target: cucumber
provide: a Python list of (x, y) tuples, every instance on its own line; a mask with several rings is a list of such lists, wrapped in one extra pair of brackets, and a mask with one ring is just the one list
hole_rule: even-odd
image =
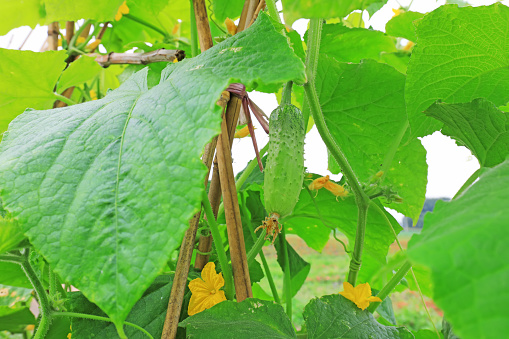
[(269, 220), (282, 218), (290, 214), (293, 210), (297, 202), (301, 190), (304, 177), (304, 140), (306, 133), (304, 120), (302, 112), (296, 107), (290, 104), (284, 104), (275, 109), (270, 115), (269, 126), (269, 147), (265, 170), (264, 171), (264, 189), (265, 207), (269, 215)]

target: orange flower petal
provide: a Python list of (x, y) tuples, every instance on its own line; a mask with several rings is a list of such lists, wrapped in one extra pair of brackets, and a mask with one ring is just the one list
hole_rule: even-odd
[(313, 182), (307, 187), (311, 190), (319, 190), (319, 189), (324, 187), (324, 185), (329, 181), (329, 177), (328, 175), (324, 177), (323, 177), (313, 180)]

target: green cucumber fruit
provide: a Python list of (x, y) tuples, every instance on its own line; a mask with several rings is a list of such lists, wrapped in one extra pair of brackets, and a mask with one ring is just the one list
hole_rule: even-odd
[(281, 218), (290, 214), (293, 210), (298, 200), (304, 177), (304, 140), (306, 133), (304, 120), (302, 112), (295, 106), (290, 104), (284, 104), (275, 109), (270, 115), (269, 126), (269, 147), (265, 170), (264, 171), (264, 190), (265, 206), (270, 218)]

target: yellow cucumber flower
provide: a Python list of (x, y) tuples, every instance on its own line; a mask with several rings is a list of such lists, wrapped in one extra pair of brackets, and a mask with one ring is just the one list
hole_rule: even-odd
[(189, 289), (191, 290), (192, 294), (189, 304), (188, 313), (191, 316), (204, 310), (210, 308), (226, 299), (224, 291), (220, 290), (224, 285), (224, 279), (221, 273), (217, 274), (215, 270), (215, 264), (212, 262), (208, 262), (202, 270), (201, 277), (193, 280), (189, 283)]
[(237, 130), (235, 133), (234, 138), (243, 138), (249, 135), (250, 133), (248, 126), (246, 126), (241, 129)]
[(370, 302), (382, 302), (382, 300), (378, 297), (371, 295), (371, 289), (368, 283), (360, 284), (354, 287), (348, 282), (343, 282), (344, 291), (338, 293), (356, 304), (359, 308), (363, 310), (368, 307)]
[(237, 27), (234, 22), (230, 18), (226, 18), (225, 22), (224, 22), (228, 32), (231, 35), (235, 35), (237, 32)]
[(329, 180), (329, 176), (327, 174), (326, 176), (315, 179), (308, 187), (311, 190), (318, 190), (324, 187), (325, 185)]
[(129, 9), (126, 3), (126, 1), (125, 0), (119, 8), (116, 15), (115, 16), (115, 21), (119, 21), (122, 17), (124, 14), (128, 14), (129, 13)]
[(327, 181), (324, 185), (324, 188), (330, 191), (336, 198), (341, 197), (343, 198), (344, 197), (348, 196), (349, 192), (348, 190), (344, 188), (344, 186), (337, 184), (331, 181)]

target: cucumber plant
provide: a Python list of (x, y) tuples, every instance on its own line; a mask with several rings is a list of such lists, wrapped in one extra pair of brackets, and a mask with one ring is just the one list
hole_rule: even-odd
[[(19, 45), (0, 49), (0, 253), (0, 338), (136, 338), (215, 337), (346, 338), (503, 338), (509, 330), (506, 314), (508, 291), (499, 287), (508, 281), (506, 236), (509, 172), (508, 112), (509, 94), (509, 8), (501, 3), (477, 7), (448, 4), (431, 8), (427, 14), (414, 11), (416, 4), (395, 10), (383, 32), (370, 27), (366, 17), (383, 17), (392, 3), (383, 0), (315, 1), (281, 0), (282, 12), (273, 0), (225, 0), (69, 1), (45, 0), (0, 4), (0, 35), (20, 26), (48, 25), (48, 35), (41, 52), (24, 51)], [(391, 208), (417, 221), (425, 200), (427, 177), (426, 153), (420, 138), (440, 131), (471, 151), (480, 165), (449, 203), (438, 202), (434, 212), (425, 216), (423, 232), (413, 235), (406, 248), (398, 235), (403, 229), (385, 208)], [(223, 93), (233, 82), (243, 89), (278, 94), (283, 86), (281, 104), (270, 115), (270, 143), (259, 152), (267, 153), (265, 174), (258, 172), (256, 158), (234, 179), (230, 156), (239, 151), (232, 141), (242, 100), (248, 106), (245, 93)], [(330, 240), (343, 243), (347, 265), (337, 257), (328, 265), (337, 272), (333, 284), (322, 283), (311, 301), (301, 289), (309, 285), (312, 263), (287, 234), (300, 238), (311, 249), (321, 252)], [(307, 128), (314, 124), (329, 152), (328, 175), (304, 172), (303, 149)], [(392, 309), (393, 291), (415, 290), (427, 319), (407, 322), (401, 320), (411, 309)], [(310, 19), (304, 37), (291, 28), (297, 19)], [(277, 251), (276, 266), (261, 248)], [(341, 182), (331, 181), (329, 175), (341, 173)], [(395, 241), (399, 251), (388, 251)], [(272, 233), (273, 245), (264, 241)], [(35, 300), (39, 312), (29, 306)], [(260, 224), (266, 231), (254, 232)]]

